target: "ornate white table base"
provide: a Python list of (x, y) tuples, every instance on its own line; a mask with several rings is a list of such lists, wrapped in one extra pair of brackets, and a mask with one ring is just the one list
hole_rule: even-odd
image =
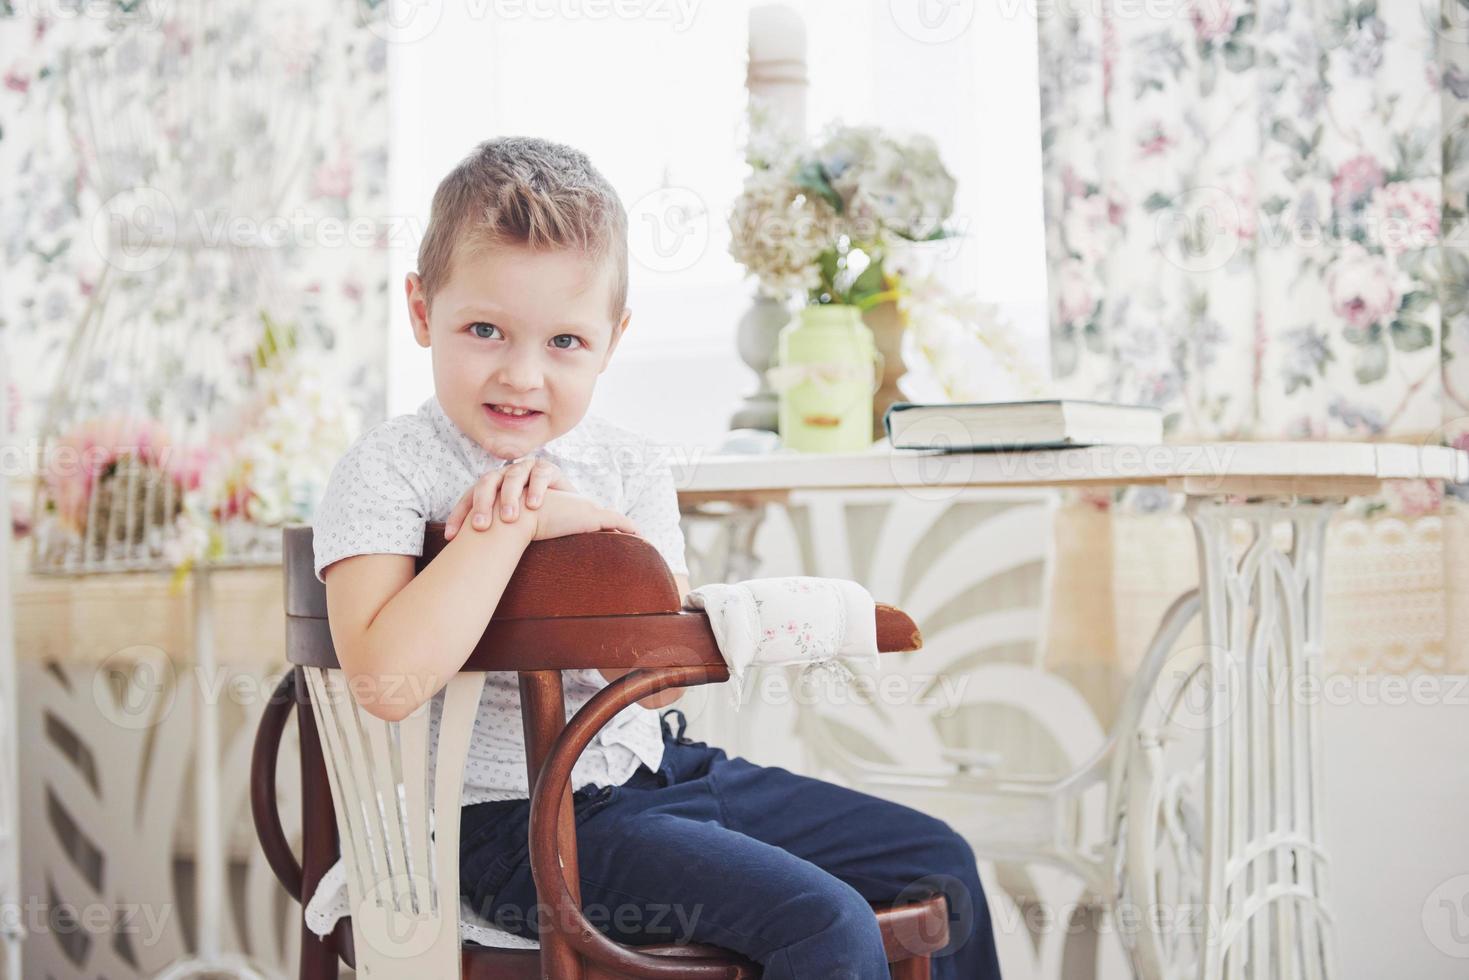
[[(1320, 708), (1323, 658), (1323, 554), (1327, 524), (1338, 503), (1295, 498), (1238, 503), (1205, 496), (1188, 498), (1187, 511), (1195, 529), (1200, 587), (1183, 594), (1168, 610), (1132, 682), (1116, 725), (1094, 757), (1079, 770), (1055, 781), (1002, 780), (974, 790), (974, 806), (1004, 813), (1029, 812), (1024, 828), (1005, 818), (994, 822), (995, 839), (974, 842), (982, 858), (1043, 862), (1067, 868), (1085, 881), (1093, 899), (1109, 909), (1139, 977), (1151, 980), (1327, 980), (1334, 972), (1327, 891), (1327, 856), (1323, 847)], [(713, 510), (700, 503), (689, 514), (723, 521), (727, 530), (715, 578), (747, 578), (759, 568), (754, 536), (766, 505), (758, 500)], [(1178, 648), (1185, 629), (1201, 615), (1204, 643)], [(1239, 552), (1236, 533), (1248, 529), (1248, 544)], [(1181, 764), (1170, 752), (1181, 746), (1187, 751)], [(1106, 792), (1099, 811), (1094, 792)]]
[[(1323, 844), (1320, 704), (1323, 680), (1324, 545), (1333, 503), (1228, 503), (1191, 499), (1187, 508), (1195, 528), (1199, 559), (1207, 675), (1211, 688), (1206, 739), (1203, 892), (1205, 911), (1201, 964), (1195, 975), (1202, 977), (1321, 978), (1333, 974), (1329, 915), (1326, 897), (1327, 857)], [(1233, 555), (1233, 522), (1244, 521), (1253, 534), (1242, 556)], [(1282, 549), (1276, 531), (1288, 527), (1290, 543)]]

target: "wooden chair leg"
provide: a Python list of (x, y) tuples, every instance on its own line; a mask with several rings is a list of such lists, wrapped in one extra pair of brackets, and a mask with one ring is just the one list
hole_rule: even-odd
[(892, 980), (931, 980), (930, 958), (926, 956), (919, 956), (890, 964)]
[[(325, 764), (304, 676), (298, 676), (296, 688), (302, 788), (302, 895), (303, 904), (314, 894), (320, 879), (336, 859), (337, 844), (335, 819)], [(320, 937), (307, 926), (302, 908), (299, 980), (337, 980), (340, 972), (338, 952), (332, 937)], [(298, 673), (306, 668), (297, 667)]]

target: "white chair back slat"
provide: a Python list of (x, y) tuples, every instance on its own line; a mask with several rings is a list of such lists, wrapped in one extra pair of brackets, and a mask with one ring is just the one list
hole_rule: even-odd
[(420, 911), (438, 915), (440, 909), (436, 890), (437, 874), (433, 862), (433, 848), (429, 833), (431, 823), (429, 802), (432, 797), (431, 772), (428, 756), (428, 711), (418, 711), (398, 725), (398, 745), (404, 801), (410, 833), (405, 843), (410, 873), (422, 881), (415, 881), (415, 893)]
[[(415, 872), (409, 869), (406, 841), (410, 836), (406, 806), (403, 797), (405, 789), (401, 775), (401, 754), (399, 748), (399, 730), (408, 719), (394, 724), (384, 723), (363, 711), (358, 705), (353, 707), (367, 736), (364, 743), (382, 830), (381, 838), (395, 907), (416, 915), (420, 907)], [(419, 868), (416, 875), (424, 876), (424, 869)]]
[(360, 795), (356, 790), (356, 776), (349, 764), (350, 755), (340, 721), (340, 700), (344, 693), (333, 681), (333, 672), (322, 668), (306, 667), (303, 671), (307, 679), (310, 699), (328, 775), (348, 886), (350, 905), (355, 908), (374, 877), (371, 861), (371, 850), (366, 844)]
[(435, 755), (430, 762), (429, 729), (431, 703), (426, 703), (400, 722), (387, 722), (366, 712), (352, 697), (341, 670), (305, 668), (325, 758), (347, 876), (357, 976), (374, 980), (420, 980), (424, 977), (460, 977), (461, 941), (459, 926), (459, 817), (464, 767), (485, 675), (481, 672), (458, 673), (446, 687)]
[(357, 858), (355, 865), (360, 876), (357, 883), (360, 895), (372, 894), (375, 884), (386, 876), (386, 866), (381, 841), (381, 828), (369, 772), (365, 764), (361, 735), (354, 702), (341, 671), (330, 670), (323, 673), (323, 687), (326, 697), (323, 707), (329, 726), (329, 741), (343, 789), (343, 812), (350, 814), (348, 822), (349, 835)]

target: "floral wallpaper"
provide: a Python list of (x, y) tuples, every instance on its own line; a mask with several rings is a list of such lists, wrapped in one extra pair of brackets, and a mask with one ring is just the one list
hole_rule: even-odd
[(1150, 17), (1144, 8), (1042, 8), (1041, 35), (1042, 121), (1055, 376), (1069, 393), (1161, 405), (1172, 434), (1204, 437), (1469, 440), (1469, 264), (1465, 195), (1469, 187), (1469, 38), (1455, 0), (1391, 3), (1357, 0), (1301, 4), (1278, 0), (1213, 0)]
[[(90, 305), (105, 293), (108, 316), (132, 318), (170, 296), (171, 318), (194, 325), (194, 355), (177, 359), (169, 389), (182, 397), (203, 387), (200, 350), (248, 348), (259, 340), (262, 309), (287, 324), (327, 381), (350, 393), (355, 415), (366, 423), (383, 415), (383, 354), (387, 316), (387, 88), (385, 43), (375, 30), (371, 5), (213, 1), (18, 5), (0, 0), (0, 206), (0, 246), (7, 274), (0, 283), (0, 334), (9, 363), (8, 398), (17, 445), (36, 448), (49, 394), (60, 385), (85, 388), (69, 348)], [(108, 236), (122, 206), (124, 223), (165, 210), (181, 244), (154, 262), (140, 262)], [(194, 250), (192, 240), (210, 234), (238, 246), (231, 269), (200, 258), (218, 250)], [(28, 507), (31, 470), (13, 490), (17, 508)]]

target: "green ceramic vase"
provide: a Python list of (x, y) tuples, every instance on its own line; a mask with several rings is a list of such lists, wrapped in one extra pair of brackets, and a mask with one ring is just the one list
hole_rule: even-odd
[(781, 377), (778, 407), (778, 429), (783, 447), (800, 451), (824, 453), (866, 451), (873, 442), (872, 419), (876, 353), (873, 335), (855, 305), (809, 305), (778, 334), (777, 364)]

